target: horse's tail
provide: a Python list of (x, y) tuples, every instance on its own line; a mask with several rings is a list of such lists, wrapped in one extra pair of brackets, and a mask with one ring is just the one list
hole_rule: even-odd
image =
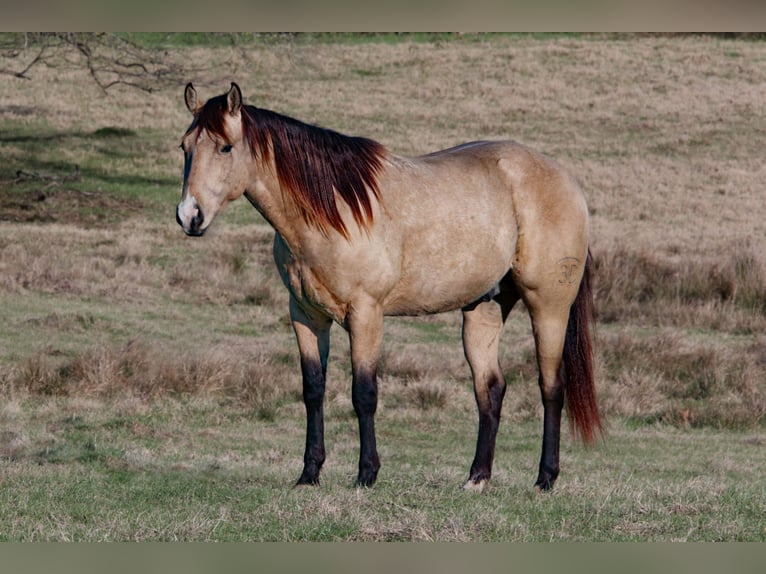
[(565, 340), (562, 363), (565, 389), (566, 405), (570, 427), (575, 436), (579, 435), (585, 443), (593, 442), (598, 434), (603, 432), (602, 424), (596, 399), (594, 376), (592, 331), (594, 320), (594, 308), (591, 275), (593, 264), (590, 249), (587, 255), (584, 272), (575, 301), (571, 306)]

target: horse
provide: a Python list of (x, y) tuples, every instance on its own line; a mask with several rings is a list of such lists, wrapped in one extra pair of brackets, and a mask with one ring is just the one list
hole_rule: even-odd
[(358, 422), (360, 444), (357, 487), (373, 486), (381, 466), (376, 444), (377, 368), (380, 359), (384, 316), (417, 316), (461, 309), (463, 350), (471, 371), (479, 418), (475, 454), (464, 489), (481, 492), (491, 477), (497, 432), (506, 385), (498, 360), (499, 334), (514, 304), (521, 299), (529, 312), (536, 350), (543, 415), (542, 449), (535, 487), (541, 491), (551, 490), (558, 475), (562, 412), (565, 402), (572, 433), (590, 443), (602, 432), (593, 376), (591, 261), (588, 211), (584, 195), (573, 177), (549, 157), (513, 141), (476, 141), (417, 157), (398, 156), (371, 138), (348, 136), (271, 111), (244, 104), (240, 87), (232, 82), (229, 91), (201, 103), (191, 82), (185, 86), (184, 102), (194, 118), (182, 138), (184, 157), (183, 187), (175, 218), (188, 236), (202, 236), (225, 205), (243, 195), (274, 229), (273, 256), (282, 281), (289, 292), (289, 315), (299, 350), (306, 421), (304, 464), (297, 485), (318, 485), (325, 456), (323, 407), (331, 325), (337, 322), (349, 335), (352, 370), (351, 400)]

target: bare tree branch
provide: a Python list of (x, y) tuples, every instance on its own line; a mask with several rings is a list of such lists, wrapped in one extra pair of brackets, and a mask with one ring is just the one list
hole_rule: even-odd
[(28, 80), (35, 69), (42, 67), (57, 69), (83, 68), (95, 83), (105, 93), (112, 87), (121, 85), (150, 92), (158, 85), (183, 82), (191, 73), (187, 66), (176, 63), (163, 52), (142, 47), (119, 35), (103, 33), (28, 33), (20, 34), (6, 33), (0, 35), (0, 74)]
[(43, 60), (43, 57), (48, 47), (48, 44), (43, 44), (38, 54), (30, 61), (28, 65), (21, 70), (16, 73), (16, 77), (22, 78), (29, 79), (26, 74), (30, 69)]

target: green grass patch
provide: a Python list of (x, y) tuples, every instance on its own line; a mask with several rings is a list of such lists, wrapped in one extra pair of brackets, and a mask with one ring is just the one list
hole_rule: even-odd
[(177, 199), (180, 178), (166, 176), (171, 164), (162, 160), (167, 154), (168, 145), (162, 134), (149, 131), (138, 133), (128, 128), (107, 126), (90, 131), (64, 131), (52, 128), (43, 121), (30, 124), (5, 124), (0, 142), (0, 220), (19, 222), (57, 222), (87, 226), (109, 225), (123, 220), (126, 213), (139, 212), (149, 215), (156, 213), (166, 217), (168, 209)]
[(487, 493), (478, 496), (461, 490), (471, 457), (475, 430), (474, 414), (452, 409), (426, 421), (413, 409), (379, 415), (379, 445), (383, 465), (376, 487), (360, 490), (352, 486), (357, 454), (355, 421), (328, 417), (328, 458), (321, 488), (291, 489), (300, 467), (303, 437), (301, 417), (283, 411), (272, 420), (243, 417), (236, 408), (221, 408), (213, 403), (168, 401), (142, 406), (142, 413), (127, 414), (119, 403), (82, 404), (72, 400), (59, 405), (71, 413), (63, 418), (23, 406), (18, 432), (26, 437), (26, 447), (12, 459), (0, 459), (4, 487), (0, 492), (2, 539), (9, 541), (75, 540), (284, 541), (420, 541), (443, 540), (506, 541), (642, 541), (665, 540), (708, 541), (765, 541), (763, 466), (756, 454), (765, 440), (758, 435), (725, 431), (682, 430), (661, 426), (636, 431), (617, 426), (603, 445), (584, 449), (565, 439), (562, 446), (562, 475), (553, 494), (538, 495), (532, 488), (539, 450), (539, 422), (501, 426), (494, 477)]

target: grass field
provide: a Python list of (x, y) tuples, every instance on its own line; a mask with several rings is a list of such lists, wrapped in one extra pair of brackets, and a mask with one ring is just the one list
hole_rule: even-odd
[(374, 489), (354, 489), (358, 441), (351, 399), (346, 334), (334, 327), (326, 404), (328, 458), (320, 489), (290, 489), (301, 469), (304, 425), (297, 352), (287, 317), (287, 297), (271, 260), (272, 230), (247, 203), (232, 204), (204, 240), (186, 238), (173, 218), (181, 181), (182, 157), (177, 144), (190, 119), (183, 103), (183, 85), (158, 87), (151, 94), (119, 87), (105, 94), (78, 68), (37, 68), (28, 80), (5, 78), (0, 84), (0, 476), (0, 540), (469, 540), (473, 541), (766, 540), (766, 215), (764, 211), (766, 44), (760, 39), (683, 36), (384, 35), (365, 38), (326, 35), (314, 37), (138, 37), (174, 63), (193, 62), (192, 80), (203, 98), (220, 93), (237, 80), (248, 102), (347, 133), (374, 137), (399, 154), (420, 154), (474, 139), (513, 138), (554, 156), (580, 179), (591, 208), (598, 316), (598, 392), (609, 427), (603, 443), (587, 448), (563, 438), (562, 473), (553, 494), (534, 494), (542, 418), (529, 322), (523, 310), (515, 310), (505, 328), (500, 358), (508, 383), (493, 478), (487, 493), (473, 496), (460, 490), (472, 458), (477, 422), (468, 368), (461, 354), (459, 313), (386, 322), (377, 437), (383, 466)]

